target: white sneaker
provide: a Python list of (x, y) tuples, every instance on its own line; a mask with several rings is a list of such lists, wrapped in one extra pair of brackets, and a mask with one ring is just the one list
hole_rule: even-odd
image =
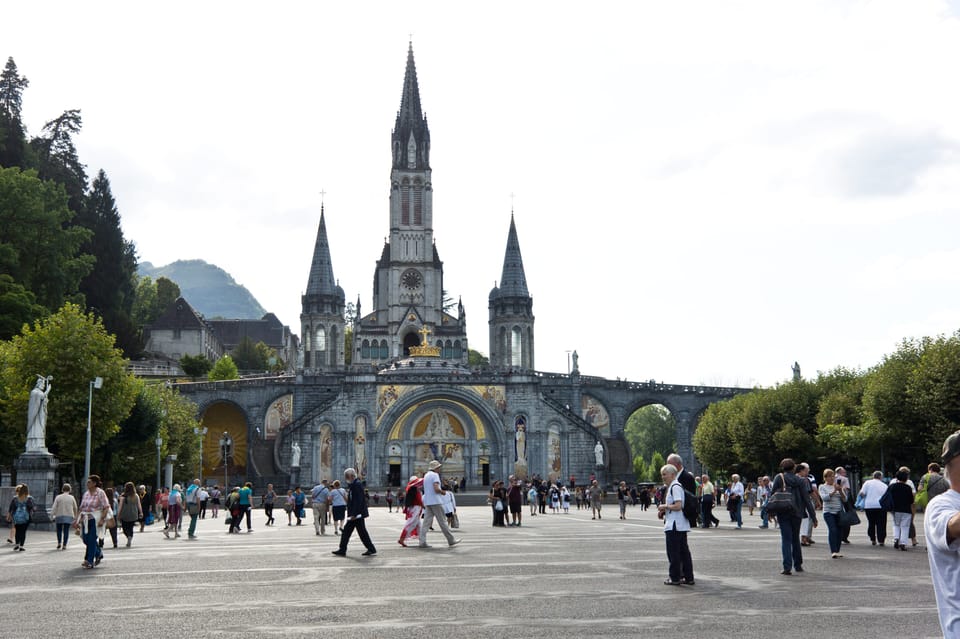
[(460, 543), (462, 541), (459, 539), (455, 539), (453, 542), (449, 543), (449, 547), (452, 547)]

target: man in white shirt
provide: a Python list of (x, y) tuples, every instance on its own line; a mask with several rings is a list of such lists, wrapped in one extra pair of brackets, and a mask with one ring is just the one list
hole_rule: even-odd
[(960, 637), (960, 430), (946, 438), (942, 452), (944, 474), (951, 488), (931, 499), (926, 507), (924, 522), (929, 561), (941, 627), (945, 637)]
[(730, 497), (735, 497), (735, 502), (733, 506), (733, 512), (738, 529), (742, 528), (742, 509), (744, 494), (744, 487), (738, 474), (734, 474), (731, 476), (732, 484), (730, 490)]
[(447, 524), (443, 506), (443, 498), (446, 494), (437, 471), (441, 467), (441, 463), (433, 459), (429, 464), (429, 470), (424, 477), (423, 486), (424, 520), (421, 525), (419, 537), (419, 548), (425, 548), (429, 547), (426, 541), (427, 534), (435, 518), (450, 547), (458, 544), (460, 540), (455, 539)]

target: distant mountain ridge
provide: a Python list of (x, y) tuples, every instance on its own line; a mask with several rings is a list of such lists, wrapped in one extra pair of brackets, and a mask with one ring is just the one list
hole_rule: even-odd
[(230, 319), (261, 319), (267, 312), (245, 286), (237, 284), (230, 274), (219, 267), (199, 259), (193, 260), (179, 260), (165, 266), (155, 267), (151, 262), (141, 262), (138, 267), (138, 271), (141, 276), (149, 276), (154, 279), (163, 276), (177, 283), (184, 298), (207, 319), (218, 317)]

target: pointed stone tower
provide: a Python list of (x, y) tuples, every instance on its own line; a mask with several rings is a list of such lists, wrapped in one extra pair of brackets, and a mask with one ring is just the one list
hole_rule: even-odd
[(532, 307), (533, 302), (528, 290), (514, 218), (512, 213), (500, 285), (491, 291), (489, 297), (490, 362), (493, 367), (504, 369), (534, 369), (534, 317)]
[(352, 363), (380, 366), (409, 355), (409, 349), (420, 345), (426, 328), (429, 334), (429, 346), (440, 347), (443, 359), (465, 364), (468, 360), (466, 317), (462, 305), (458, 305), (456, 316), (444, 309), (443, 265), (435, 243), (433, 227), (432, 172), (430, 166), (430, 131), (422, 109), (412, 44), (408, 50), (400, 105), (391, 136), (391, 161), (389, 211), (389, 239), (384, 245), (374, 273), (371, 311), (365, 315), (357, 314), (353, 342)]
[(303, 367), (307, 369), (342, 368), (344, 364), (345, 295), (343, 290), (336, 282), (334, 277), (326, 228), (324, 208), (322, 206), (320, 220), (306, 292), (302, 297), (301, 328), (303, 351)]

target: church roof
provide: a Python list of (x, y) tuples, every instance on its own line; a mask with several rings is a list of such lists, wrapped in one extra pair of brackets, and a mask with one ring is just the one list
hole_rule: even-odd
[(174, 302), (170, 304), (158, 318), (149, 326), (149, 330), (172, 330), (176, 329), (183, 330), (203, 330), (209, 328), (202, 315), (198, 312), (182, 297), (178, 297)]
[(495, 288), (491, 293), (491, 297), (529, 297), (529, 293), (526, 280), (514, 218), (512, 213), (505, 255), (499, 288)]
[(306, 295), (329, 295), (344, 299), (344, 291), (338, 286), (334, 277), (325, 222), (325, 214), (322, 206), (316, 242), (306, 291)]

